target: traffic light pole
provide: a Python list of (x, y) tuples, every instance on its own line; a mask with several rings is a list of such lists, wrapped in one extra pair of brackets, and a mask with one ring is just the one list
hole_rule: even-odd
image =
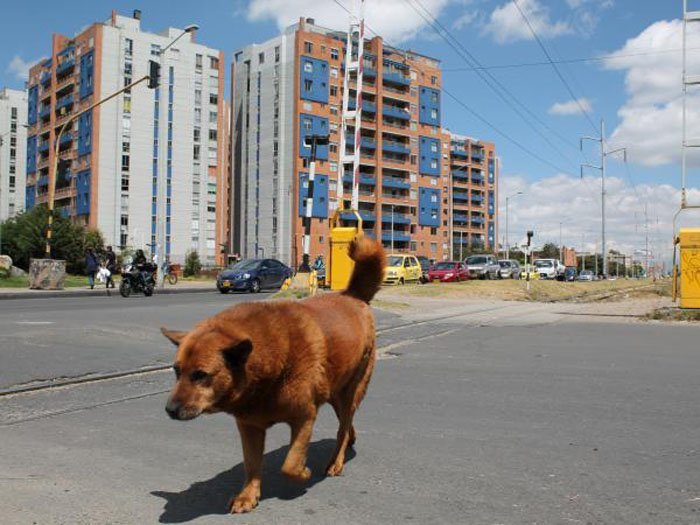
[(48, 222), (46, 234), (45, 255), (47, 259), (51, 259), (51, 243), (54, 205), (55, 187), (58, 174), (59, 156), (60, 140), (67, 126), (75, 121), (82, 115), (90, 111), (104, 103), (116, 97), (135, 86), (151, 78), (147, 75), (113, 93), (107, 97), (78, 112), (72, 116), (65, 122), (61, 126), (55, 140), (53, 169), (49, 174), (48, 205), (49, 211), (48, 218)]

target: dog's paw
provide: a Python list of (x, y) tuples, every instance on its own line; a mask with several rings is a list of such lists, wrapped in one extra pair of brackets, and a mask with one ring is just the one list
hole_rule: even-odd
[(307, 482), (311, 477), (311, 470), (307, 467), (303, 467), (303, 469), (294, 471), (283, 469), (282, 472), (288, 478), (298, 482)]
[(343, 463), (335, 462), (330, 464), (329, 464), (326, 470), (326, 475), (330, 477), (340, 476), (342, 474), (344, 466)]
[(241, 513), (246, 513), (251, 511), (257, 506), (258, 502), (258, 498), (254, 496), (246, 494), (241, 493), (230, 500), (229, 505), (229, 512), (234, 514)]

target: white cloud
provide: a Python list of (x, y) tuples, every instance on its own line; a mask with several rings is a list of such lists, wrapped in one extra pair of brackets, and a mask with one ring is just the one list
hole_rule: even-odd
[(15, 55), (10, 62), (6, 69), (6, 71), (15, 75), (18, 80), (26, 81), (28, 78), (29, 70), (32, 65), (32, 62), (25, 62), (19, 55)]
[(452, 26), (454, 29), (459, 30), (464, 28), (471, 24), (477, 19), (478, 15), (478, 11), (465, 11), (464, 13), (453, 21)]
[[(600, 181), (599, 177), (587, 177), (581, 180), (577, 177), (561, 174), (531, 182), (519, 175), (502, 175), (500, 189), (500, 243), (505, 236), (505, 197), (521, 190), (524, 194), (510, 199), (509, 210), (509, 235), (511, 245), (519, 244), (528, 229), (535, 232), (534, 243), (539, 246), (547, 242), (559, 243), (559, 222), (563, 221), (562, 230), (563, 244), (587, 251), (600, 250), (601, 226)], [(671, 246), (672, 230), (672, 219), (680, 201), (680, 191), (669, 184), (638, 184), (635, 191), (623, 178), (606, 177), (607, 202), (606, 211), (607, 216), (606, 223), (608, 249), (614, 249), (630, 254), (645, 247), (645, 203), (648, 212), (650, 249), (659, 260), (668, 260)], [(700, 203), (700, 190), (692, 189), (689, 198)]]
[[(349, 23), (349, 14), (332, 0), (251, 0), (247, 14), (249, 20), (254, 21), (273, 20), (281, 30), (298, 21), (300, 17), (313, 17), (318, 25), (345, 31)], [(384, 0), (365, 3), (365, 23), (390, 43), (396, 43), (413, 38), (426, 23), (420, 15), (403, 0)], [(422, 0), (422, 4), (434, 18), (438, 17), (450, 0)], [(349, 10), (352, 5), (352, 0), (339, 0)]]
[[(530, 40), (534, 39), (533, 35), (514, 2), (510, 1), (497, 8), (492, 12), (486, 25), (482, 31), (486, 34), (490, 34), (495, 41), (501, 44), (524, 40)], [(537, 0), (518, 0), (518, 5), (527, 17), (535, 32), (542, 38), (552, 37), (573, 32), (571, 26), (563, 20), (553, 22), (550, 18), (549, 9)]]
[(590, 113), (592, 110), (592, 102), (588, 99), (583, 97), (578, 99), (565, 102), (559, 102), (552, 105), (548, 110), (549, 114), (566, 116), (569, 115), (578, 115), (584, 112)]
[[(614, 52), (604, 64), (606, 68), (625, 71), (625, 88), (628, 98), (618, 111), (620, 123), (611, 135), (611, 141), (628, 147), (631, 161), (650, 166), (679, 163), (682, 126), (682, 100), (681, 95), (682, 57), (680, 52), (648, 53), (661, 50), (678, 49), (682, 46), (682, 22), (678, 20), (656, 22), (645, 29), (637, 36), (628, 40), (622, 48)], [(689, 87), (687, 101), (688, 138), (700, 138), (700, 92), (699, 88)], [(688, 54), (688, 74), (700, 74), (700, 52), (690, 50)], [(688, 23), (688, 48), (700, 47), (700, 28)], [(694, 152), (688, 157), (694, 165), (700, 164), (700, 153)], [(634, 53), (638, 56), (623, 56)]]

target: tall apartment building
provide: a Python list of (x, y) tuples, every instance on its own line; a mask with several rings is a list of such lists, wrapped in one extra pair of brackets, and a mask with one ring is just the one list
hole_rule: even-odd
[(27, 96), (25, 91), (16, 90), (5, 88), (0, 93), (0, 222), (11, 217), (24, 210), (26, 145), (27, 135), (26, 130)]
[(223, 241), (217, 224), (227, 212), (218, 205), (217, 196), (225, 178), (225, 160), (224, 135), (228, 132), (224, 112), (224, 53), (195, 42), (193, 33), (187, 33), (161, 55), (162, 50), (183, 33), (183, 29), (169, 28), (158, 34), (141, 31), (141, 11), (135, 11), (133, 18), (114, 13), (105, 22), (92, 24), (72, 37), (55, 34), (52, 40), (51, 56), (31, 67), (28, 86), (28, 117), (26, 204), (28, 208), (48, 200), (48, 176), (54, 161), (54, 143), (60, 128), (70, 116), (148, 74), (149, 60), (161, 61), (161, 86), (153, 91), (143, 83), (81, 116), (64, 131), (59, 147), (59, 158), (70, 162), (70, 169), (59, 173), (56, 182), (55, 206), (63, 215), (101, 231), (107, 243), (115, 246), (158, 250), (157, 243), (163, 241), (162, 251), (174, 262), (181, 262), (190, 249), (196, 249), (203, 261), (213, 264)]
[(473, 250), (482, 247), (489, 251), (496, 251), (498, 246), (497, 237), (498, 226), (497, 217), (498, 190), (497, 185), (498, 161), (493, 143), (483, 142), (447, 131), (443, 140), (443, 148), (448, 150), (448, 171), (449, 184), (447, 189), (449, 200), (443, 202), (448, 207), (447, 222), (443, 221), (443, 227), (449, 227), (453, 250), (452, 257), (458, 259), (471, 248)]
[[(346, 33), (317, 26), (311, 19), (302, 19), (278, 36), (262, 44), (253, 44), (235, 53), (232, 65), (232, 184), (233, 248), (244, 257), (270, 256), (295, 265), (300, 261), (310, 152), (303, 139), (310, 134), (329, 134), (330, 144), (318, 147), (314, 192), (311, 255), (328, 254), (329, 217), (338, 206), (340, 183), (345, 200), (351, 193), (352, 173), (341, 173), (340, 148)], [(452, 141), (441, 127), (441, 73), (439, 60), (385, 45), (380, 36), (365, 42), (363, 83), (359, 189), (359, 207), (365, 233), (380, 239), (389, 250), (408, 251), (439, 260), (452, 257), (453, 208), (452, 194), (455, 187), (487, 195), (483, 183), (477, 190), (452, 180)], [(488, 217), (483, 212), (483, 228), (476, 230), (476, 221), (468, 228), (467, 243), (482, 241), (486, 250), (495, 243), (495, 206), (492, 212), (493, 235), (486, 235)], [(357, 85), (354, 76), (350, 82), (350, 109), (354, 109)], [(354, 146), (351, 134), (346, 152), (351, 153)], [(493, 185), (495, 189), (496, 165), (494, 156)], [(469, 212), (477, 207), (456, 206)]]

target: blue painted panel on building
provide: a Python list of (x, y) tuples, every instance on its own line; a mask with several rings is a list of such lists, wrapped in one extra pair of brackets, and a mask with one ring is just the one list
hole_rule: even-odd
[(419, 113), (419, 122), (423, 124), (427, 124), (436, 126), (440, 126), (440, 91), (431, 88), (420, 86), (419, 101), (420, 106)]
[(90, 170), (84, 170), (76, 174), (76, 215), (89, 215), (90, 211), (91, 176)]
[(26, 173), (29, 174), (37, 172), (36, 171), (37, 140), (37, 135), (27, 138), (26, 159)]
[(81, 115), (78, 119), (78, 155), (82, 156), (91, 152), (92, 124), (92, 113), (90, 112)]
[(488, 180), (489, 184), (493, 184), (494, 183), (495, 175), (495, 160), (491, 157), (488, 161)]
[[(299, 148), (299, 155), (302, 157), (311, 157), (311, 147), (305, 146), (305, 138), (309, 135), (315, 134), (318, 135), (328, 135), (329, 131), (328, 118), (305, 114), (301, 114), (299, 123), (300, 129), (299, 135), (300, 139)], [(328, 145), (317, 146), (316, 153), (317, 160), (328, 160)]]
[(490, 246), (494, 246), (495, 242), (495, 227), (494, 222), (489, 221), (488, 226), (488, 241)]
[[(314, 180), (312, 217), (323, 218), (328, 218), (328, 176), (324, 175), (316, 174)], [(306, 201), (308, 189), (308, 173), (299, 173), (299, 206), (298, 212), (301, 217), (306, 216)]]
[(36, 199), (36, 191), (35, 186), (27, 185), (25, 189), (25, 209), (28, 210), (32, 209), (34, 207)]
[(421, 187), (419, 190), (419, 225), (424, 226), (438, 227), (440, 224), (440, 190), (432, 188)]
[(489, 191), (488, 198), (488, 213), (491, 214), (491, 215), (495, 213), (495, 196), (493, 191)]
[(29, 125), (33, 125), (37, 122), (38, 100), (38, 86), (32, 86), (28, 91), (28, 113), (27, 122)]
[(326, 61), (305, 56), (301, 56), (300, 63), (300, 96), (302, 99), (324, 103), (328, 103), (329, 91), (329, 71), (328, 62)]
[(419, 152), (420, 156), (419, 165), (419, 172), (423, 174), (436, 176), (440, 176), (440, 167), (441, 145), (439, 139), (421, 136), (419, 144)]
[(90, 52), (83, 54), (80, 59), (80, 84), (79, 91), (81, 99), (86, 97), (92, 94), (94, 89), (94, 51), (90, 51)]

